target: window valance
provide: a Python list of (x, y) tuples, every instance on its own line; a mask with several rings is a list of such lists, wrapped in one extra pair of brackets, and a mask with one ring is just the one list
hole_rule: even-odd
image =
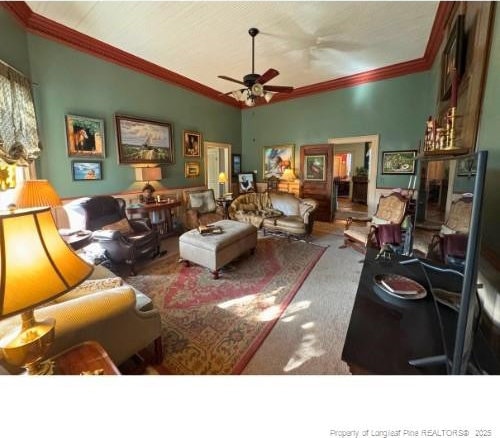
[(36, 119), (30, 81), (14, 69), (0, 61), (0, 161), (10, 164), (15, 164), (23, 166), (27, 165), (39, 156), (40, 150)]

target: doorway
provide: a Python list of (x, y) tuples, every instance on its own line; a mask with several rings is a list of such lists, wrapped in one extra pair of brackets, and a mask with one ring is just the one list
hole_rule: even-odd
[[(376, 185), (378, 158), (379, 135), (369, 135), (367, 136), (336, 138), (329, 139), (328, 143), (333, 145), (333, 150), (334, 156), (340, 159), (333, 159), (334, 165), (332, 172), (333, 175), (338, 175), (335, 186), (335, 190), (340, 192), (342, 196), (335, 196), (335, 202), (337, 210), (341, 217), (350, 213), (357, 212), (370, 215), (374, 214), (377, 205), (376, 192)], [(340, 166), (342, 160), (345, 160), (345, 167)], [(349, 159), (350, 165), (346, 165)], [(341, 167), (335, 167), (335, 163)], [(341, 169), (345, 169), (343, 173)]]
[[(208, 142), (204, 142), (205, 150), (205, 161), (206, 165), (205, 178), (206, 185), (209, 189), (213, 189), (216, 198), (222, 197), (224, 193), (230, 192), (231, 174), (231, 145), (226, 143)], [(219, 182), (219, 177), (223, 171), (225, 178), (225, 182)]]

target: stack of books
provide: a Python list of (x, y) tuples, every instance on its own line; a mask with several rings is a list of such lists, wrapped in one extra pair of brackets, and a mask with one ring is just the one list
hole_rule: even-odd
[(220, 234), (222, 233), (222, 229), (220, 226), (206, 225), (200, 225), (198, 228), (198, 230), (201, 235), (212, 234)]

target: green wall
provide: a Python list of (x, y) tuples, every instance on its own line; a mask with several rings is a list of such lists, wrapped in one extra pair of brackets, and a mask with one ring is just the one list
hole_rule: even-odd
[(29, 56), (27, 46), (27, 38), (24, 29), (4, 8), (0, 7), (0, 59), (6, 62), (29, 77), (30, 72), (29, 65)]
[(500, 178), (500, 111), (499, 106), (500, 98), (500, 10), (497, 4), (495, 15), (494, 25), (488, 70), (478, 136), (478, 149), (488, 150), (488, 161), (486, 181), (486, 186), (484, 194), (483, 223), (483, 244), (495, 252), (500, 258), (500, 190), (498, 190), (498, 182)]
[[(242, 111), (242, 133), (243, 169), (248, 170), (259, 170), (258, 179), (262, 179), (262, 146), (290, 143), (295, 144), (296, 169), (300, 159), (300, 146), (305, 144), (326, 143), (329, 138), (380, 134), (379, 157), (379, 170), (381, 164), (380, 155), (382, 151), (417, 149), (419, 140), (423, 137), (425, 121), (429, 113), (431, 93), (429, 86), (429, 73), (425, 72), (366, 84), (358, 86), (250, 109)], [(379, 175), (377, 179), (377, 187), (396, 187), (407, 186), (409, 176), (397, 176)]]
[[(204, 140), (231, 143), (236, 152), (240, 150), (240, 109), (230, 107), (181, 88), (114, 64), (35, 35), (28, 34), (28, 46), (31, 64), (31, 77), (38, 85), (35, 90), (35, 101), (41, 128), (41, 139), (44, 149), (40, 164), (41, 177), (49, 178), (62, 197), (121, 192), (131, 188), (134, 181), (134, 172), (131, 166), (118, 164), (114, 119), (113, 114), (122, 114), (147, 119), (166, 121), (172, 124), (176, 164), (165, 166), (163, 185), (169, 187), (204, 185), (203, 167), (199, 178), (185, 179), (181, 142), (184, 128), (202, 133)], [(67, 157), (64, 119), (65, 113), (105, 119), (106, 157), (103, 161), (104, 180), (73, 182), (71, 172), (71, 158)]]

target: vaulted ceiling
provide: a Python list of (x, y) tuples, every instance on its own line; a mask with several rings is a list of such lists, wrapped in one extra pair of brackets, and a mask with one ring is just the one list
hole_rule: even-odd
[[(71, 34), (64, 39), (72, 39), (75, 31), (146, 61), (151, 68), (159, 67), (187, 79), (183, 85), (198, 84), (213, 97), (242, 87), (235, 83), (217, 77), (222, 74), (242, 81), (244, 75), (252, 72), (251, 39), (248, 28), (255, 27), (261, 32), (255, 37), (255, 72), (261, 74), (269, 68), (277, 69), (281, 74), (270, 81), (268, 85), (288, 85), (296, 88), (295, 96), (322, 89), (318, 84), (333, 84), (344, 78), (408, 64), (421, 70), (439, 8), (439, 2), (406, 1), (402, 2), (271, 1), (177, 2), (96, 1), (74, 2), (30, 1), (26, 3), (38, 20), (31, 19), (32, 24), (43, 20), (64, 25)], [(57, 37), (57, 29), (52, 29), (52, 34)]]

